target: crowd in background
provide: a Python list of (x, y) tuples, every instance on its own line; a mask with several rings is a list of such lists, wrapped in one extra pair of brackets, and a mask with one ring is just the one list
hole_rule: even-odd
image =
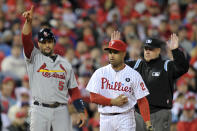
[[(190, 64), (189, 72), (177, 80), (174, 86), (175, 90), (174, 95), (174, 101), (172, 111), (172, 120), (171, 131), (180, 131), (184, 125), (188, 126), (188, 131), (192, 130), (193, 123), (197, 124), (197, 80), (196, 76), (197, 66), (197, 0), (0, 0), (0, 83), (1, 117), (4, 131), (26, 131), (29, 127), (29, 116), (28, 111), (32, 101), (31, 94), (28, 81), (29, 81), (26, 71), (26, 67), (23, 55), (23, 50), (21, 38), (21, 30), (24, 20), (22, 13), (33, 5), (35, 8), (32, 24), (33, 28), (32, 32), (32, 36), (35, 46), (37, 46), (37, 33), (42, 27), (51, 28), (56, 37), (55, 53), (60, 55), (69, 61), (72, 65), (76, 75), (81, 93), (86, 104), (88, 115), (88, 120), (86, 126), (79, 130), (74, 124), (74, 130), (93, 131), (99, 131), (99, 114), (97, 111), (97, 105), (89, 102), (89, 94), (85, 88), (93, 72), (97, 69), (108, 64), (108, 54), (102, 50), (110, 40), (111, 33), (116, 30), (121, 31), (121, 39), (128, 44), (127, 55), (125, 59), (136, 60), (142, 57), (143, 42), (146, 37), (156, 37), (165, 41), (169, 40), (170, 34), (175, 33), (178, 35), (180, 48), (184, 50), (186, 56)], [(162, 48), (162, 57), (165, 59), (173, 59), (169, 51), (164, 44)], [(74, 116), (77, 115), (73, 109), (72, 105), (69, 105), (73, 121), (76, 117)]]

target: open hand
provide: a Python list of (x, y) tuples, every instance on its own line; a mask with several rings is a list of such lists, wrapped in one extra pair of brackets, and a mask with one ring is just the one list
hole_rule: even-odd
[(114, 31), (111, 35), (111, 40), (120, 40), (121, 35), (119, 31)]
[(178, 41), (179, 43), (178, 38), (178, 37), (174, 32), (173, 35), (172, 33), (169, 41), (167, 41), (167, 45), (170, 50), (174, 50), (174, 49), (178, 48), (179, 44)]

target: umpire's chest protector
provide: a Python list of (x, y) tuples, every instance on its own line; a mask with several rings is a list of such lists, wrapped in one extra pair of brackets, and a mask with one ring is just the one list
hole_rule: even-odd
[(139, 65), (134, 67), (141, 75), (150, 93), (147, 97), (149, 104), (156, 106), (162, 107), (171, 108), (172, 104), (173, 90), (173, 81), (171, 77), (170, 73), (168, 69), (168, 63), (171, 61), (167, 60), (162, 60), (159, 56), (159, 58), (152, 61), (148, 63), (142, 60), (139, 62), (138, 61), (135, 63)]

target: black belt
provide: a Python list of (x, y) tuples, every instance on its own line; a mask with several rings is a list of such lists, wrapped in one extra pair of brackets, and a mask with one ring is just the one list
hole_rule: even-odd
[(103, 115), (118, 115), (123, 113), (100, 113)]
[(131, 109), (127, 110), (129, 111), (118, 113), (100, 113), (103, 115), (118, 115), (130, 112), (130, 111), (134, 111)]
[(68, 105), (66, 103), (62, 103), (56, 102), (53, 104), (49, 104), (41, 103), (37, 101), (33, 101), (35, 102), (32, 104), (36, 105), (39, 105), (44, 107), (55, 108), (60, 107), (58, 106)]

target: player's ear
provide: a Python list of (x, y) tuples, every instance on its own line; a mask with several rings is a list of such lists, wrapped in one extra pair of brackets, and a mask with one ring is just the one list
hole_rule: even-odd
[(39, 49), (40, 49), (41, 43), (39, 41), (38, 44)]
[(126, 52), (123, 52), (124, 59), (126, 56)]

